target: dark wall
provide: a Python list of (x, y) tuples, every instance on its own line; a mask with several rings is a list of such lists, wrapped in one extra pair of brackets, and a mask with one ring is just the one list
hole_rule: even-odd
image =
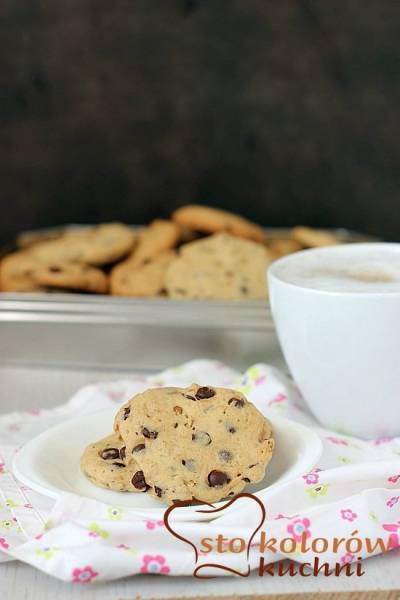
[(396, 238), (400, 235), (399, 191), (400, 187), (400, 2), (396, 0), (30, 0), (0, 0), (0, 174), (1, 196), (0, 241), (22, 229), (68, 222), (90, 222), (115, 219), (138, 223), (168, 213), (176, 205), (196, 201), (235, 209), (267, 225), (290, 225), (300, 222), (318, 226), (344, 226)]

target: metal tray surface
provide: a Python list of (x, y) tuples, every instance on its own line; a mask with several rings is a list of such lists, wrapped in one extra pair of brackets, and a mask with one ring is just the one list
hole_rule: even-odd
[(267, 301), (236, 303), (189, 301), (127, 299), (103, 297), (89, 298), (84, 297), (42, 296), (28, 295), (21, 300), (20, 295), (4, 294), (0, 301), (0, 364), (43, 365), (90, 368), (152, 370), (165, 368), (194, 358), (205, 357), (218, 359), (240, 368), (265, 359), (279, 351)]
[[(242, 370), (250, 364), (262, 361), (285, 366), (274, 328), (268, 301), (236, 301), (174, 300), (166, 298), (125, 298), (97, 295), (51, 293), (43, 294), (0, 293), (0, 365), (37, 366), (64, 368), (152, 371), (169, 367), (192, 359), (205, 357), (217, 359)], [(342, 240), (350, 242), (371, 240), (366, 236), (343, 230), (335, 230)], [(269, 236), (276, 238), (289, 235), (287, 229), (267, 229)]]

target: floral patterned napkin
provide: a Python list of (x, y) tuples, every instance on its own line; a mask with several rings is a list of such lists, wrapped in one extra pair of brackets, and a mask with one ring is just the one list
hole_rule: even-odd
[[(345, 564), (388, 550), (400, 551), (400, 438), (365, 441), (326, 430), (320, 427), (306, 409), (300, 394), (292, 382), (276, 369), (264, 364), (253, 365), (243, 375), (218, 362), (198, 359), (155, 376), (141, 377), (87, 386), (78, 391), (65, 405), (46, 411), (34, 410), (0, 416), (0, 561), (19, 559), (60, 579), (78, 584), (109, 580), (139, 573), (155, 573), (165, 575), (191, 575), (196, 567), (223, 562), (223, 568), (203, 568), (214, 575), (228, 574), (226, 567), (243, 573), (248, 568), (260, 568), (260, 555), (265, 566), (288, 556), (299, 563), (311, 562), (317, 555), (332, 566)], [(172, 385), (184, 386), (194, 383), (232, 387), (245, 393), (264, 415), (278, 414), (302, 423), (315, 430), (322, 438), (324, 450), (318, 465), (310, 472), (295, 480), (272, 488), (266, 499), (267, 518), (263, 525), (264, 539), (254, 536), (248, 553), (218, 552), (215, 545), (209, 553), (200, 540), (206, 537), (215, 540), (221, 533), (226, 543), (235, 538), (249, 539), (257, 524), (257, 511), (239, 503), (234, 513), (228, 513), (209, 523), (179, 522), (178, 533), (200, 549), (196, 563), (193, 548), (167, 531), (163, 521), (138, 518), (134, 510), (106, 504), (66, 493), (55, 502), (18, 483), (10, 471), (13, 456), (23, 444), (43, 431), (65, 419), (120, 405), (134, 394), (149, 387)], [(265, 548), (265, 534), (276, 541)], [(312, 547), (316, 539), (325, 540)]]

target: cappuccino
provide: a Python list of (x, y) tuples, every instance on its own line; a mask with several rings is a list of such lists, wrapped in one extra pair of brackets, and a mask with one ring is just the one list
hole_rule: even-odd
[(394, 244), (358, 244), (353, 246), (351, 244), (328, 249), (324, 248), (312, 252), (305, 251), (292, 256), (281, 263), (276, 263), (274, 271), (277, 277), (283, 281), (301, 287), (317, 290), (344, 293), (387, 293), (400, 291), (400, 254), (399, 247)]
[(400, 375), (399, 365), (400, 345), (400, 244), (373, 243), (337, 246), (307, 250), (278, 260), (271, 264), (268, 273), (270, 304), (277, 332), (289, 369), (301, 392), (305, 401), (318, 420), (327, 428), (359, 437), (372, 438), (400, 435), (400, 413), (399, 409)]

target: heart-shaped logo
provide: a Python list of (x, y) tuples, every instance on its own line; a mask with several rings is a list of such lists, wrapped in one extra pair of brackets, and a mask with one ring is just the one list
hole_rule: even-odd
[[(249, 493), (243, 492), (218, 507), (207, 503), (201, 503), (196, 512), (216, 517), (225, 510), (244, 498), (254, 503), (254, 508), (259, 514), (255, 528), (251, 530), (246, 538), (236, 537), (230, 540), (223, 536), (219, 535), (209, 538), (202, 537), (199, 544), (180, 534), (171, 524), (171, 516), (173, 512), (178, 511), (182, 508), (194, 504), (194, 501), (180, 501), (175, 503), (164, 512), (164, 522), (167, 530), (176, 538), (187, 544), (193, 549), (195, 557), (195, 567), (193, 574), (196, 578), (205, 579), (215, 578), (217, 575), (200, 574), (200, 571), (217, 569), (246, 578), (250, 573), (249, 557), (251, 545), (256, 535), (261, 528), (266, 518), (266, 510), (264, 505), (258, 497)], [(232, 563), (232, 554), (241, 554), (247, 565), (245, 570), (235, 569), (228, 563)], [(208, 562), (202, 562), (198, 564), (201, 556), (207, 555), (208, 552), (213, 552), (213, 557), (217, 555), (218, 561)], [(252, 520), (255, 516), (254, 509), (252, 511)], [(201, 524), (205, 529), (208, 523)], [(201, 548), (207, 548), (205, 553)]]

